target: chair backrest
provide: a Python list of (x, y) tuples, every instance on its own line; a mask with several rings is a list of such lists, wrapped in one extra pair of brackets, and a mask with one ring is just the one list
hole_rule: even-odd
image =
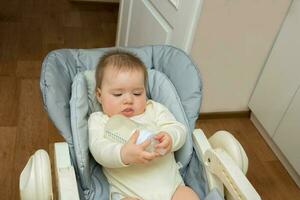
[[(43, 62), (40, 84), (45, 107), (50, 117), (68, 143), (70, 148), (71, 157), (81, 182), (81, 186), (84, 193), (88, 193), (89, 187), (91, 183), (90, 175), (95, 167), (95, 163), (89, 154), (87, 132), (87, 122), (88, 114), (98, 109), (92, 95), (92, 91), (94, 91), (93, 81), (89, 81), (93, 76), (93, 72), (79, 73), (88, 70), (93, 70), (104, 53), (113, 48), (104, 48), (100, 49), (61, 49), (50, 52)], [(186, 125), (190, 134), (185, 144), (180, 150), (176, 152), (176, 159), (182, 164), (183, 174), (185, 168), (189, 163), (191, 159), (193, 151), (193, 147), (191, 133), (194, 127), (200, 111), (202, 85), (198, 69), (184, 52), (171, 46), (160, 45), (135, 48), (126, 48), (126, 50), (135, 53), (145, 64), (148, 69), (149, 77), (148, 97), (166, 105), (174, 115), (176, 119)]]

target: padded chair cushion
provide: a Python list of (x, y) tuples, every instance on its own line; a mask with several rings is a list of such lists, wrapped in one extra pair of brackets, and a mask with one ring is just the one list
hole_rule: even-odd
[(88, 102), (90, 110), (89, 114), (93, 112), (95, 112), (101, 110), (101, 106), (98, 102), (96, 98), (95, 91), (96, 84), (95, 77), (95, 70), (86, 70), (83, 74), (87, 83), (87, 86)]
[[(78, 50), (77, 59), (77, 65), (82, 67), (83, 69), (87, 69), (91, 70), (95, 69), (99, 61), (99, 59), (107, 50), (111, 50), (113, 48), (100, 48), (98, 49), (80, 49)], [(151, 46), (147, 46), (149, 47), (143, 47), (143, 48), (142, 52), (139, 48), (124, 48), (120, 47), (117, 49), (122, 49), (126, 51), (129, 51), (137, 55), (143, 62), (148, 68), (153, 65), (152, 64), (152, 50)]]
[[(41, 73), (40, 85), (45, 109), (46, 109), (51, 119), (61, 134), (68, 143), (73, 164), (80, 183), (79, 191), (82, 199), (107, 199), (106, 185), (101, 182), (98, 185), (99, 180), (105, 178), (101, 169), (89, 155), (87, 140), (87, 127), (86, 123), (89, 113), (100, 108), (89, 92), (95, 89), (85, 77), (94, 77), (92, 76), (81, 72), (88, 70), (94, 70), (101, 56), (108, 50), (115, 49), (113, 46), (112, 48), (86, 49), (61, 49), (50, 52), (44, 60)], [(205, 196), (207, 186), (203, 187), (198, 183), (202, 175), (205, 176), (193, 149), (191, 133), (193, 129), (200, 110), (202, 84), (199, 72), (196, 66), (185, 52), (172, 46), (164, 45), (150, 45), (136, 48), (126, 48), (125, 50), (135, 53), (145, 64), (147, 68), (155, 70), (152, 77), (154, 79), (158, 78), (160, 80), (153, 80), (153, 86), (149, 85), (149, 90), (154, 90), (166, 96), (161, 97), (152, 92), (149, 97), (167, 106), (179, 121), (183, 123), (187, 126), (189, 134), (187, 141), (181, 149), (176, 152), (177, 158), (182, 163), (183, 167), (181, 171), (185, 182), (193, 188), (201, 197)], [(179, 103), (174, 103), (171, 100), (174, 96), (179, 98), (175, 98), (174, 102), (180, 98)], [(176, 112), (184, 108), (185, 113)], [(86, 91), (86, 87), (93, 88)], [(162, 102), (166, 100), (171, 102)]]
[[(79, 147), (73, 143), (74, 139), (71, 127), (70, 112), (71, 114), (69, 102), (72, 93), (71, 86), (73, 80), (78, 73), (88, 70), (95, 69), (100, 57), (108, 50), (115, 48), (100, 48), (98, 49), (62, 49), (53, 51), (48, 54), (43, 63), (40, 83), (43, 96), (44, 105), (54, 123), (68, 143), (70, 148), (70, 152), (73, 160), (77, 159), (73, 148)], [(199, 72), (197, 68), (189, 58), (182, 50), (166, 45), (155, 45), (153, 46), (146, 46), (138, 48), (126, 48), (125, 50), (135, 53), (145, 64), (148, 69), (154, 69), (160, 72), (170, 80), (172, 90), (176, 91), (177, 96), (179, 96), (181, 104), (185, 112), (183, 118), (187, 118), (188, 123), (187, 127), (190, 137), (187, 138), (187, 142), (180, 150), (183, 160), (183, 168), (187, 169), (188, 164), (192, 156), (193, 151), (191, 133), (195, 125), (199, 112), (201, 97), (201, 80)], [(177, 119), (184, 124), (186, 120)], [(162, 84), (156, 84), (160, 90)], [(169, 90), (165, 90), (164, 94), (168, 94)], [(160, 102), (167, 106), (172, 106), (172, 104), (166, 105), (166, 103)], [(174, 113), (176, 118), (176, 113)]]
[[(148, 70), (148, 82), (147, 95), (149, 98), (166, 106), (178, 121), (185, 125), (188, 131), (189, 129), (189, 124), (179, 97), (175, 88), (173, 84), (168, 77), (164, 74), (158, 71), (154, 70)], [(191, 158), (186, 156), (190, 154), (190, 149), (184, 147), (191, 147), (193, 146), (191, 138), (188, 136), (184, 145), (179, 151), (175, 152), (176, 161), (180, 162), (184, 166), (186, 166)]]
[[(89, 108), (88, 93), (87, 86), (87, 82), (84, 77), (82, 73), (78, 73), (73, 80), (71, 97), (70, 102), (71, 127), (73, 138), (73, 142), (74, 146), (79, 148), (74, 148), (76, 155), (76, 163), (78, 167), (82, 174), (84, 174), (87, 179), (82, 181), (90, 182), (90, 177), (88, 172), (90, 167), (85, 167), (89, 165), (89, 159), (88, 136), (88, 129), (87, 125)], [(86, 182), (84, 185), (88, 185)]]

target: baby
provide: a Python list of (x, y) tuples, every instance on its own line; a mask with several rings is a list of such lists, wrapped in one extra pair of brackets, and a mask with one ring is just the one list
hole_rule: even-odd
[[(110, 185), (110, 199), (171, 200), (187, 199), (192, 200), (199, 199), (194, 191), (185, 185), (179, 172), (177, 164), (174, 157), (174, 151), (178, 150), (184, 143), (186, 138), (186, 129), (181, 123), (177, 122), (172, 114), (162, 105), (146, 98), (147, 71), (145, 66), (141, 60), (133, 54), (122, 51), (110, 51), (101, 58), (96, 70), (96, 96), (98, 101), (102, 107), (102, 111), (93, 113), (90, 116), (88, 124), (89, 130), (89, 148), (95, 160), (103, 166), (103, 171)], [(136, 143), (140, 132), (136, 130), (125, 144), (114, 142), (105, 137), (105, 126), (108, 120), (115, 115), (122, 115), (134, 121), (143, 125), (155, 133), (154, 139), (156, 142), (154, 151), (146, 151), (146, 148), (150, 145), (151, 141), (147, 140), (141, 143)]]

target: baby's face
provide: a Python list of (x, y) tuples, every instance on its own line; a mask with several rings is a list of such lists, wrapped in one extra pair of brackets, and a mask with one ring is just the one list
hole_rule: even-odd
[(142, 71), (135, 70), (127, 71), (118, 71), (111, 67), (109, 67), (105, 70), (103, 78), (101, 89), (97, 88), (97, 99), (102, 105), (103, 110), (108, 116), (112, 116), (116, 114), (121, 114), (125, 116), (130, 117), (141, 114), (145, 111), (146, 105), (146, 93), (144, 83), (144, 76)]

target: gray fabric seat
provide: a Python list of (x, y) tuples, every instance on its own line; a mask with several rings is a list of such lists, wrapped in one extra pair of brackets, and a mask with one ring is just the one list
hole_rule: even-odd
[[(93, 91), (95, 86), (94, 79), (94, 70), (103, 53), (113, 48), (100, 48), (98, 49), (61, 49), (50, 52), (44, 60), (42, 68), (40, 84), (44, 105), (50, 117), (68, 144), (73, 164), (76, 172), (81, 199), (108, 199), (108, 184), (99, 164), (97, 164), (89, 152), (88, 144), (87, 121), (90, 113), (94, 112), (101, 109), (95, 99)], [(194, 189), (202, 200), (209, 194), (206, 176), (202, 166), (202, 161), (195, 153), (191, 135), (198, 117), (200, 108), (202, 93), (202, 84), (198, 69), (187, 55), (181, 50), (171, 46), (161, 45), (147, 46), (137, 48), (126, 48), (126, 50), (135, 53), (145, 64), (148, 69), (149, 79), (147, 91), (147, 97), (166, 105), (174, 115), (178, 121), (182, 122), (188, 128), (189, 136), (184, 146), (179, 151), (175, 152), (176, 160), (181, 163), (182, 167), (180, 171), (185, 183)], [(219, 199), (215, 196), (210, 194), (215, 199)]]

